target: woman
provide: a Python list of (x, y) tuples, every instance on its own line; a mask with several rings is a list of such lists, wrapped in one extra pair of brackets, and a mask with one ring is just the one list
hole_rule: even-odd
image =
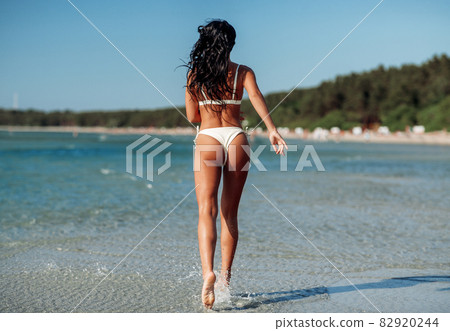
[(202, 300), (205, 307), (211, 309), (215, 300), (214, 289), (216, 278), (213, 270), (215, 246), (217, 237), (216, 226), (216, 219), (218, 212), (218, 204), (217, 197), (220, 180), (223, 173), (223, 186), (220, 206), (221, 228), (221, 249), (222, 265), (218, 283), (228, 287), (231, 275), (231, 268), (238, 240), (238, 208), (242, 191), (247, 177), (250, 150), (246, 135), (241, 126), (240, 105), (244, 87), (247, 90), (251, 103), (264, 122), (269, 132), (269, 139), (277, 154), (284, 154), (285, 142), (278, 132), (270, 116), (264, 99), (257, 85), (254, 73), (249, 67), (236, 64), (230, 60), (230, 53), (235, 43), (236, 34), (234, 29), (227, 21), (215, 20), (197, 29), (201, 36), (192, 49), (188, 66), (186, 93), (186, 111), (189, 121), (202, 124), (195, 140), (196, 145), (194, 167), (197, 200), (199, 211), (198, 236), (203, 276)]

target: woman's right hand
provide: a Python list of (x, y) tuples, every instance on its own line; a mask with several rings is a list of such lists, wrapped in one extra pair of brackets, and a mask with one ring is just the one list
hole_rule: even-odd
[(288, 149), (287, 145), (283, 138), (281, 136), (276, 129), (274, 130), (272, 130), (269, 134), (269, 138), (270, 142), (274, 149), (276, 153), (276, 154), (280, 154), (284, 156), (284, 148)]

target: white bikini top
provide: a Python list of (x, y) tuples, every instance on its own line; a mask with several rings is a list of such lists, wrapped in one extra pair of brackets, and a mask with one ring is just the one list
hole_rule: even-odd
[(241, 65), (238, 65), (236, 70), (233, 88), (232, 100), (208, 100), (206, 95), (203, 90), (203, 88), (201, 91), (205, 99), (206, 100), (200, 101), (199, 100), (199, 105), (215, 105), (230, 104), (239, 105), (241, 104), (241, 100), (234, 100), (236, 89), (237, 80), (239, 67)]

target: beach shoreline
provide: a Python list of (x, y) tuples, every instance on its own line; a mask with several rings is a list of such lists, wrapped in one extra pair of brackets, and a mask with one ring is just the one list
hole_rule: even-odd
[[(317, 136), (312, 132), (305, 132), (302, 134), (298, 134), (292, 131), (280, 130), (281, 135), (288, 139), (298, 139), (312, 141), (356, 142), (390, 144), (418, 144), (441, 145), (450, 145), (450, 133), (443, 131), (430, 132), (418, 134), (410, 132), (398, 132), (387, 134), (380, 134), (373, 131), (368, 131), (359, 135), (355, 135), (348, 131), (342, 131), (338, 134), (330, 134)], [(68, 132), (76, 136), (80, 133), (92, 133), (117, 135), (128, 134), (143, 134), (166, 135), (195, 135), (197, 130), (193, 127), (159, 128), (153, 127), (128, 127), (120, 128), (116, 127), (112, 128), (98, 126), (94, 127), (66, 126), (0, 126), (0, 131), (15, 132)], [(266, 131), (256, 130), (250, 134), (256, 136), (268, 137)]]

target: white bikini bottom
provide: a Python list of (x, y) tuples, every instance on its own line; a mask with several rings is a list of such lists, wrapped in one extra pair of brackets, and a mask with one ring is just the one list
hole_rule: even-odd
[(243, 129), (239, 127), (220, 127), (204, 129), (199, 132), (197, 126), (197, 135), (194, 140), (194, 144), (199, 134), (202, 134), (210, 136), (217, 140), (222, 146), (224, 150), (225, 158), (224, 164), (227, 159), (227, 155), (229, 146), (236, 136), (241, 133), (246, 133)]

